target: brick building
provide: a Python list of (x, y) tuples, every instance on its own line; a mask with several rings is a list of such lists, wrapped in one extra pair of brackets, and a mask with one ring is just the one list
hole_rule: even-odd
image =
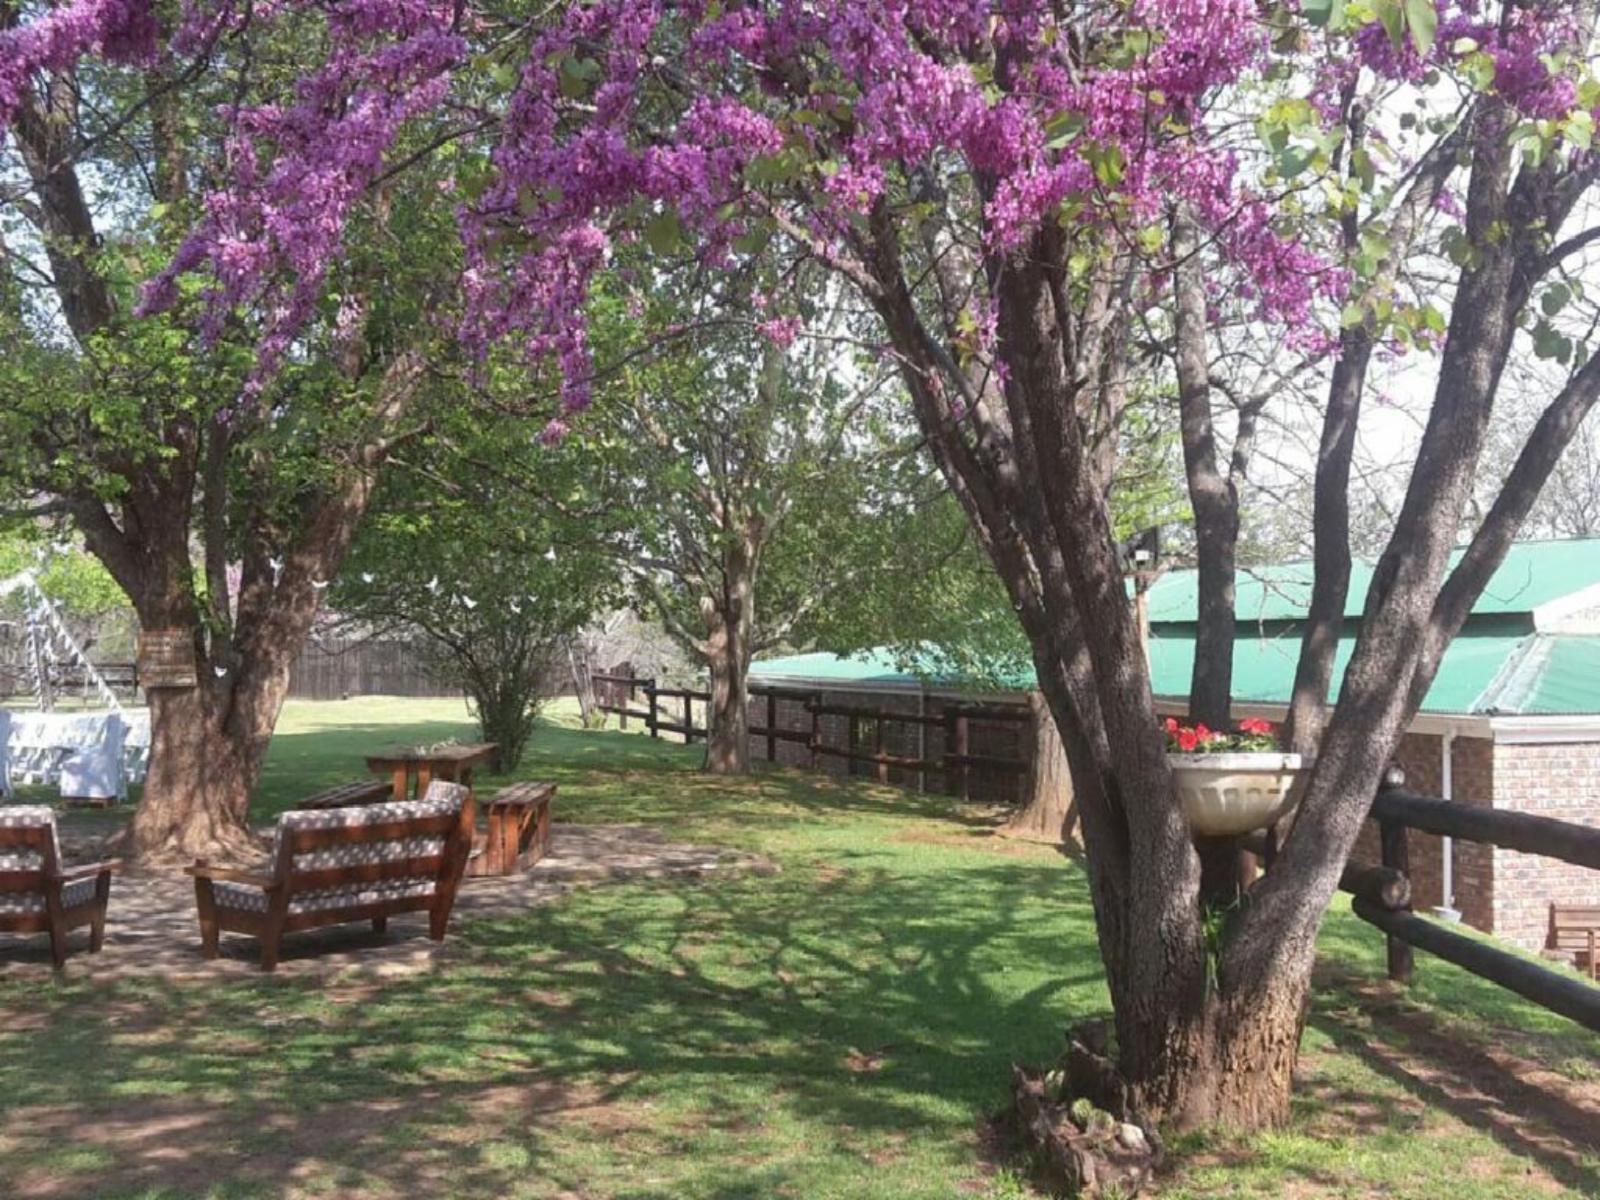
[[(1397, 755), (1413, 791), (1475, 804), (1600, 826), (1600, 539), (1519, 543), (1513, 547), (1449, 652)], [(1410, 833), (1416, 907), (1437, 909), (1527, 948), (1543, 946), (1550, 902), (1600, 904), (1600, 875), (1569, 864), (1471, 843), (1444, 845), (1439, 837)], [(1283, 718), (1289, 700), (1311, 581), (1310, 563), (1241, 572), (1237, 602), (1239, 625), (1234, 667), (1234, 717)], [(866, 703), (892, 697), (897, 704), (925, 706), (955, 692), (949, 684), (927, 685), (882, 653), (851, 658), (814, 654), (756, 664), (751, 683), (828, 689)], [(1195, 592), (1194, 572), (1174, 571), (1159, 578), (1147, 596), (1152, 676), (1162, 711), (1182, 715), (1193, 661)], [(1371, 568), (1356, 566), (1336, 663), (1341, 670), (1355, 644)], [(1354, 851), (1357, 859), (1377, 861), (1376, 829), (1369, 827)]]

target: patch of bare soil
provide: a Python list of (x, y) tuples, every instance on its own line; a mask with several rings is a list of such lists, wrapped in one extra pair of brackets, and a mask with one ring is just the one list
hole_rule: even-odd
[[(620, 1134), (643, 1124), (640, 1107), (624, 1098), (628, 1079), (622, 1076), (603, 1088), (531, 1076), (517, 1081), (472, 1088), (449, 1086), (425, 1088), (376, 1100), (300, 1110), (286, 1107), (266, 1114), (210, 1104), (200, 1099), (139, 1099), (91, 1111), (72, 1106), (31, 1106), (10, 1111), (0, 1126), (0, 1144), (12, 1162), (75, 1150), (97, 1165), (89, 1169), (62, 1170), (43, 1165), (24, 1167), (13, 1174), (0, 1164), (0, 1194), (11, 1200), (37, 1200), (150, 1191), (202, 1194), (219, 1180), (280, 1182), (285, 1200), (311, 1194), (319, 1176), (338, 1171), (341, 1197), (356, 1200), (379, 1196), (441, 1194), (465, 1185), (486, 1196), (509, 1190), (510, 1180), (479, 1163), (452, 1158), (450, 1148), (501, 1137), (524, 1138), (552, 1125), (576, 1125), (592, 1132)], [(425, 1144), (396, 1142), (391, 1133), (422, 1122), (431, 1130)], [(365, 1187), (344, 1182), (359, 1174), (373, 1181)]]
[(1600, 1151), (1600, 1085), (1570, 1080), (1538, 1063), (1515, 1053), (1506, 1043), (1476, 1042), (1455, 1029), (1444, 1029), (1431, 1014), (1408, 1007), (1388, 982), (1340, 978), (1337, 983), (1359, 1000), (1361, 1016), (1371, 1022), (1371, 1031), (1343, 1023), (1337, 1013), (1323, 1013), (1315, 1019), (1346, 1052), (1354, 1054), (1375, 1071), (1401, 1085), (1421, 1105), (1441, 1110), (1486, 1133), (1528, 1164), (1530, 1186), (1568, 1187), (1584, 1194), (1600, 1194), (1600, 1172), (1593, 1164)]

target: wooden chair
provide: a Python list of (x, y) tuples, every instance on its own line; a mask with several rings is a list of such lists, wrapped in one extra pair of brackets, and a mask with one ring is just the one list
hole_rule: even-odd
[(49, 932), (53, 962), (58, 968), (65, 965), (68, 932), (87, 925), (90, 929), (90, 952), (102, 949), (111, 877), (119, 862), (111, 860), (70, 867), (62, 866), (54, 811), (46, 806), (0, 806), (0, 931), (15, 933)]
[(1591, 980), (1600, 979), (1600, 965), (1597, 961), (1597, 945), (1600, 941), (1600, 906), (1580, 905), (1564, 905), (1552, 903), (1550, 907), (1550, 922), (1546, 949), (1553, 951), (1563, 951), (1585, 955)]
[(525, 782), (505, 787), (484, 803), (487, 819), (487, 833), (481, 852), (471, 859), (467, 873), (472, 876), (507, 875), (521, 872), (536, 863), (548, 849), (550, 834), (551, 805), (556, 789), (555, 783)]
[(393, 914), (428, 911), (431, 938), (442, 941), (472, 842), (471, 810), (464, 785), (434, 782), (423, 799), (284, 813), (279, 820), (269, 872), (261, 873), (196, 864), (187, 871), (194, 879), (204, 958), (216, 958), (221, 932), (237, 932), (261, 939), (261, 969), (271, 972), (277, 965), (284, 933), (331, 925), (368, 920), (380, 934)]

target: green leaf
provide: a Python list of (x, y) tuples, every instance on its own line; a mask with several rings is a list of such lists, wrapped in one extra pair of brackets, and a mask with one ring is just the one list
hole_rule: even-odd
[(1278, 174), (1285, 180), (1292, 179), (1301, 174), (1313, 157), (1314, 151), (1292, 146), (1284, 149), (1278, 156), (1276, 164)]
[(739, 253), (753, 256), (761, 253), (771, 241), (772, 232), (768, 227), (758, 226), (746, 232), (734, 240), (733, 247)]
[(1115, 187), (1124, 177), (1125, 159), (1121, 147), (1113, 143), (1103, 145), (1092, 150), (1087, 155), (1097, 180), (1103, 186), (1108, 188)]
[(1412, 42), (1420, 56), (1426, 57), (1430, 52), (1436, 39), (1438, 20), (1437, 10), (1433, 0), (1405, 0), (1405, 14)]
[(1304, 0), (1301, 6), (1301, 15), (1318, 29), (1338, 29), (1344, 25), (1344, 0)]
[(1574, 344), (1546, 321), (1540, 320), (1533, 331), (1533, 346), (1536, 357), (1546, 360), (1553, 359), (1564, 364), (1568, 362), (1572, 354)]
[(590, 82), (600, 77), (601, 69), (599, 63), (589, 58), (566, 57), (562, 61), (560, 71), (560, 91), (563, 96), (570, 99), (580, 98), (588, 93)]
[(1054, 150), (1062, 149), (1081, 134), (1085, 123), (1082, 114), (1075, 111), (1068, 110), (1057, 113), (1045, 123), (1044, 132), (1047, 139), (1047, 148)]
[(1360, 181), (1364, 189), (1370, 191), (1376, 184), (1376, 172), (1371, 156), (1364, 147), (1354, 150), (1351, 156), (1351, 171)]
[(676, 210), (672, 208), (666, 208), (656, 215), (648, 222), (645, 232), (646, 241), (652, 250), (660, 254), (672, 254), (681, 247), (683, 240), (683, 231), (680, 218)]
[(1373, 7), (1375, 15), (1383, 27), (1391, 43), (1397, 51), (1402, 48), (1405, 32), (1405, 17), (1400, 0), (1375, 0)]
[(1571, 289), (1563, 283), (1558, 282), (1547, 289), (1541, 297), (1541, 308), (1546, 316), (1553, 317), (1559, 313), (1571, 299)]
[(1593, 116), (1587, 111), (1579, 110), (1573, 112), (1564, 123), (1564, 135), (1569, 144), (1583, 150), (1591, 149), (1595, 127)]
[(1478, 91), (1487, 91), (1493, 84), (1496, 72), (1496, 63), (1491, 55), (1480, 50), (1469, 54), (1461, 63), (1462, 70), (1473, 88)]

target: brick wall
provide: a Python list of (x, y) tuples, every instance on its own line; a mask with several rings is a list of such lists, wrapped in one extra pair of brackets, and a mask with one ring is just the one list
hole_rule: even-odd
[[(1485, 932), (1496, 932), (1495, 867), (1492, 847), (1456, 840), (1453, 845), (1454, 898), (1465, 922)], [(1456, 737), (1452, 749), (1452, 796), (1458, 802), (1488, 806), (1495, 804), (1495, 746), (1487, 739)], [(1412, 830), (1407, 833), (1414, 907), (1424, 912), (1442, 903), (1442, 838)], [(1406, 734), (1395, 757), (1406, 773), (1407, 789), (1422, 795), (1442, 795), (1442, 739), (1441, 735)], [(1351, 858), (1357, 861), (1375, 863), (1381, 861), (1377, 822), (1367, 821)]]
[[(1600, 826), (1600, 742), (1541, 745), (1499, 744), (1493, 749), (1497, 807), (1593, 826)], [(1531, 950), (1544, 946), (1550, 902), (1600, 904), (1600, 873), (1556, 860), (1496, 848), (1494, 852), (1494, 870), (1497, 886), (1496, 933)]]

